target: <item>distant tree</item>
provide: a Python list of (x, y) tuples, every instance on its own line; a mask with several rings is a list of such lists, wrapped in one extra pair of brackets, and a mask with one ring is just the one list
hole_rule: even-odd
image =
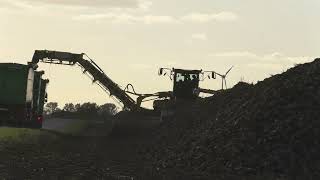
[(78, 112), (80, 110), (81, 106), (82, 105), (78, 103), (76, 104), (75, 104), (74, 108), (75, 106), (75, 111)]
[(75, 105), (72, 103), (66, 103), (63, 109), (63, 111), (71, 112), (75, 112), (76, 110)]
[(57, 107), (54, 113), (57, 113), (62, 112), (62, 108), (61, 110), (58, 106), (58, 109)]
[(79, 113), (92, 114), (97, 114), (98, 112), (98, 105), (96, 103), (92, 103), (88, 102), (87, 103), (83, 103), (79, 108), (78, 111)]
[(100, 106), (99, 105), (99, 109), (98, 111), (99, 115), (106, 116), (110, 115), (114, 115), (116, 114), (118, 109), (117, 108), (115, 104), (111, 103), (107, 103), (105, 104), (104, 104)]
[(57, 112), (59, 110), (58, 105), (58, 103), (56, 102), (50, 102), (48, 103), (47, 103), (45, 107), (45, 111), (47, 114), (51, 114)]

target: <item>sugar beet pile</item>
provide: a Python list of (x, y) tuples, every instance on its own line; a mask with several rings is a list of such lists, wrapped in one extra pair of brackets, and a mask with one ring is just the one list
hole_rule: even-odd
[(158, 131), (158, 139), (155, 144), (147, 153), (155, 162), (155, 166), (162, 170), (181, 169), (187, 173), (203, 177), (212, 177), (217, 176), (227, 178), (245, 176), (254, 176), (267, 174), (273, 177), (291, 177), (309, 179), (320, 177), (320, 59), (316, 59), (311, 63), (302, 64), (290, 69), (286, 72), (269, 78), (254, 85), (241, 82), (231, 89), (217, 94), (212, 97), (201, 100), (195, 105), (191, 106), (186, 105), (178, 110), (176, 119), (165, 123)]

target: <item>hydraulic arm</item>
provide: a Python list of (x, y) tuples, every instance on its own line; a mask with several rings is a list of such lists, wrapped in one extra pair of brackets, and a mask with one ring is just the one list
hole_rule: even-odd
[(92, 60), (87, 56), (89, 60), (84, 59), (85, 53), (80, 54), (76, 54), (67, 52), (52, 51), (44, 50), (36, 50), (33, 56), (31, 64), (36, 66), (39, 61), (46, 63), (55, 64), (72, 65), (76, 64), (83, 68), (85, 72), (89, 73), (93, 78), (93, 81), (99, 83), (103, 89), (109, 91), (110, 95), (115, 97), (123, 104), (125, 109), (132, 110), (136, 110), (140, 108), (140, 104), (136, 104), (136, 103), (131, 97), (106, 75), (100, 67)]

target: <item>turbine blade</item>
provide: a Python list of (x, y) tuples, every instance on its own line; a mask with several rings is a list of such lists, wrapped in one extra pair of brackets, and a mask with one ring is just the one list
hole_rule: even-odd
[(233, 66), (226, 72), (225, 76), (232, 70), (234, 66)]
[(223, 75), (219, 73), (215, 72), (214, 71), (215, 74), (221, 77), (223, 77)]

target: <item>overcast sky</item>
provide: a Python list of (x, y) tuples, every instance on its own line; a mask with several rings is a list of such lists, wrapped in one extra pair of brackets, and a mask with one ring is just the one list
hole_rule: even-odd
[[(268, 0), (263, 1), (251, 0), (227, 0), (223, 1), (209, 0), (80, 0), (0, 0), (0, 62), (8, 62), (25, 63), (31, 59), (35, 49), (44, 49), (66, 51), (77, 53), (85, 52), (117, 83), (123, 86), (129, 83), (133, 84), (138, 92), (149, 93), (168, 90), (172, 89), (172, 82), (167, 78), (157, 76), (158, 67), (169, 67), (213, 70), (223, 73), (231, 66), (235, 66), (227, 79), (230, 87), (242, 79), (249, 82), (256, 82), (274, 74), (280, 73), (297, 63), (312, 61), (315, 57), (319, 57), (320, 43), (319, 23), (320, 13), (320, 0), (303, 1), (299, 0)], [(49, 101), (58, 101), (61, 105), (67, 102), (83, 102), (90, 101), (99, 103), (112, 102), (108, 96), (81, 73), (80, 68), (40, 64), (41, 69), (46, 70), (46, 77), (50, 79), (49, 94)], [(200, 84), (204, 88), (219, 89), (220, 85), (220, 80), (208, 80)]]

